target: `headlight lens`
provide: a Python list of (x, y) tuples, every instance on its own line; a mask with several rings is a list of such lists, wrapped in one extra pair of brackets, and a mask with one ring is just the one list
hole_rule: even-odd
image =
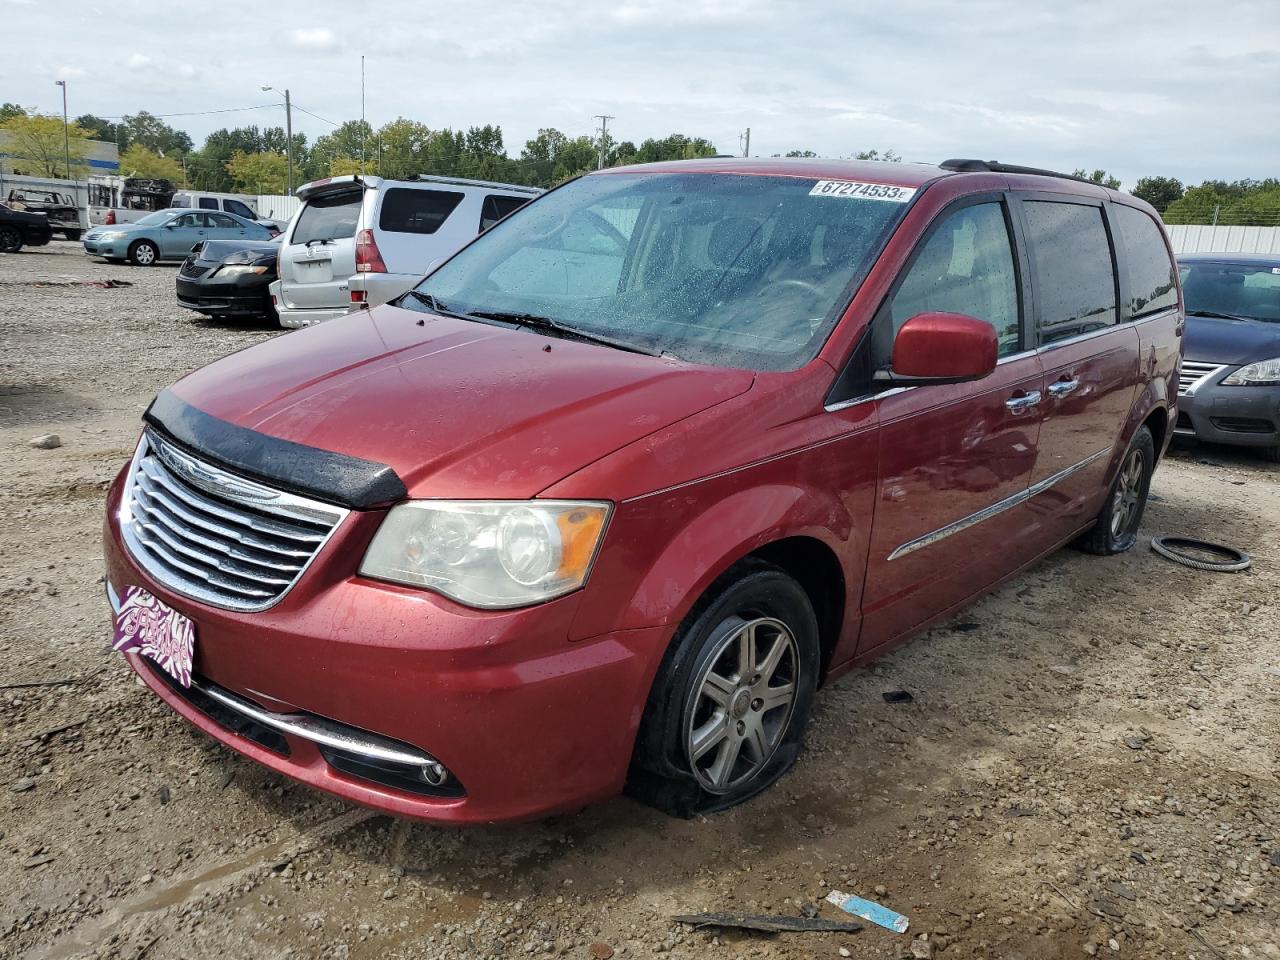
[(123, 238), (127, 235), (122, 231), (109, 231), (97, 235), (96, 239), (103, 240), (118, 240)]
[(585, 583), (601, 540), (611, 506), (601, 502), (544, 501), (421, 501), (406, 502), (393, 508), (382, 523), (361, 564), (360, 573), (368, 577), (428, 588), (471, 606), (487, 608), (519, 607), (545, 601), (577, 589)]
[(1280, 358), (1272, 358), (1243, 366), (1221, 381), (1222, 385), (1242, 386), (1255, 385), (1273, 385), (1280, 384)]
[(269, 267), (265, 265), (224, 265), (216, 272), (216, 276), (223, 277), (250, 274), (262, 275), (268, 271)]

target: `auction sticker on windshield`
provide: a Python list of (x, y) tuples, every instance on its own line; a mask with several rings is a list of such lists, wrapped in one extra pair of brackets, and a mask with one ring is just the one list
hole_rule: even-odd
[(915, 192), (914, 188), (888, 184), (835, 180), (819, 180), (810, 191), (810, 196), (869, 199), (903, 203), (911, 199)]

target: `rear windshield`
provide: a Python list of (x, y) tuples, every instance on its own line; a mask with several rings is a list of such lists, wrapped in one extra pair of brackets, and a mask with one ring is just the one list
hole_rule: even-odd
[(294, 228), (291, 240), (292, 244), (300, 244), (349, 238), (354, 237), (363, 199), (363, 191), (354, 191), (319, 197), (307, 200)]
[(1221, 314), (1268, 322), (1280, 322), (1280, 265), (1193, 261), (1180, 264), (1186, 312), (1190, 314)]
[[(607, 174), (586, 176), (538, 198), (493, 226), (422, 282), (418, 289), (452, 312), (529, 314), (641, 348), (703, 363), (763, 370), (794, 369), (813, 358), (902, 216), (913, 189), (810, 178), (703, 174)], [(405, 306), (421, 305), (421, 298), (408, 298)]]
[(402, 188), (392, 188), (385, 191), (379, 219), (379, 228), (384, 231), (420, 234), (434, 234), (462, 200), (465, 194), (459, 192)]

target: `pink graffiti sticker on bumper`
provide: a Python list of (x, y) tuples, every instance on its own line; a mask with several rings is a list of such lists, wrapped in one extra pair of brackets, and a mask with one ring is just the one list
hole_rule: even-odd
[(125, 587), (115, 624), (113, 649), (122, 652), (137, 652), (151, 659), (184, 687), (190, 687), (194, 652), (195, 631), (192, 621), (168, 606), (145, 590), (135, 586)]

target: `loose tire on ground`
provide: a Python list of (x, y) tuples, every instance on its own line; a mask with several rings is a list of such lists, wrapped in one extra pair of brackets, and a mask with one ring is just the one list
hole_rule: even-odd
[(681, 625), (661, 665), (649, 696), (634, 754), (627, 792), (669, 814), (686, 817), (731, 807), (763, 791), (785, 773), (798, 757), (818, 677), (820, 652), (817, 620), (805, 590), (781, 569), (759, 561), (748, 561), (734, 568), (714, 585)]
[(158, 261), (159, 252), (155, 244), (147, 240), (138, 240), (131, 245), (128, 252), (129, 262), (139, 266), (152, 266)]
[[(1165, 558), (1194, 569), (1216, 572), (1234, 572), (1246, 569), (1251, 565), (1251, 558), (1244, 552), (1232, 547), (1188, 537), (1162, 536), (1152, 538), (1151, 543), (1152, 550)], [(1208, 559), (1202, 556), (1197, 557), (1188, 552), (1188, 549), (1198, 551), (1202, 554), (1211, 554), (1221, 559)]]
[(1126, 552), (1134, 545), (1148, 499), (1150, 483), (1155, 464), (1155, 444), (1150, 430), (1144, 425), (1137, 430), (1125, 454), (1094, 526), (1074, 544), (1084, 551), (1103, 556)]

